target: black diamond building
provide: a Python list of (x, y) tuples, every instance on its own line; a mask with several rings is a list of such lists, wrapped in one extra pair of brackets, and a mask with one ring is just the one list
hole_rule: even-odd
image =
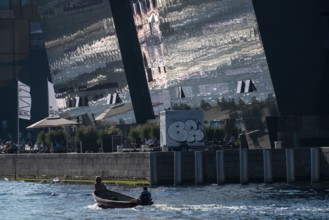
[[(329, 112), (327, 79), (328, 75), (329, 19), (329, 3), (324, 0), (289, 3), (282, 1), (265, 2), (260, 0), (123, 0), (75, 0), (65, 1), (33, 0), (39, 15), (46, 54), (42, 57), (48, 61), (48, 71), (43, 71), (37, 79), (50, 77), (54, 85), (62, 116), (88, 124), (100, 121), (108, 123), (143, 123), (157, 118), (160, 111), (167, 109), (202, 109), (205, 115), (206, 125), (219, 128), (225, 126), (236, 139), (240, 132), (246, 132), (249, 148), (264, 148), (273, 146), (274, 141), (281, 140), (284, 147), (323, 146), (329, 145)], [(12, 125), (14, 116), (1, 109), (0, 116), (4, 124)], [(36, 80), (32, 71), (26, 82), (34, 85)], [(12, 4), (0, 6), (5, 10), (13, 10)], [(10, 88), (4, 84), (1, 89), (1, 96)], [(25, 62), (24, 69), (31, 69), (31, 62)], [(16, 74), (27, 75), (23, 70), (16, 70)], [(40, 119), (47, 116), (40, 114), (34, 120)], [(0, 43), (5, 39), (11, 39), (0, 36)], [(7, 75), (6, 71), (2, 71), (2, 76)], [(10, 130), (7, 125), (3, 130)], [(12, 65), (8, 62), (2, 65)]]

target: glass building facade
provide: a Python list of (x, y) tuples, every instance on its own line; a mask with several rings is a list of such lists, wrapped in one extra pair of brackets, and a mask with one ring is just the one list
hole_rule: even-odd
[[(269, 70), (251, 0), (203, 0), (141, 0), (139, 1), (130, 1), (144, 66), (155, 115), (166, 109), (203, 109), (208, 125), (221, 126), (223, 122), (236, 126), (250, 134), (250, 143), (256, 147), (269, 144), (265, 117), (279, 115)], [(109, 2), (105, 0), (79, 0), (71, 1), (59, 0), (55, 1), (37, 0), (46, 41), (45, 46), (47, 51), (51, 75), (63, 114), (70, 117), (86, 114), (98, 116), (112, 105), (117, 106), (119, 102), (127, 106), (131, 102), (118, 40)], [(109, 122), (122, 121), (134, 123), (134, 114), (132, 109), (123, 108), (115, 113), (101, 119)]]
[[(40, 119), (39, 117), (47, 112), (47, 107), (42, 104), (47, 102), (46, 95), (42, 81), (44, 79), (45, 83), (49, 72), (47, 57), (44, 48), (43, 34), (35, 0), (2, 0), (0, 3), (0, 90), (2, 106), (0, 110), (0, 139), (8, 140), (17, 140), (17, 79), (31, 87), (31, 95), (35, 98), (33, 102), (32, 116), (31, 120), (34, 121)], [(32, 123), (28, 120), (20, 120), (19, 124), (20, 128), (21, 138), (27, 133), (25, 127)]]
[[(127, 90), (127, 85), (119, 47), (108, 0), (86, 0), (84, 1), (38, 1), (40, 15), (43, 22), (43, 28), (45, 32), (46, 40), (45, 46), (47, 51), (51, 76), (54, 84), (58, 99), (61, 100), (59, 107), (63, 109), (70, 109), (74, 111), (73, 107), (80, 107), (80, 110), (87, 106), (91, 107), (98, 102), (102, 104), (106, 104), (108, 95), (111, 99), (108, 104), (114, 104), (120, 102), (119, 92)], [(95, 114), (105, 110), (99, 105), (92, 110)], [(70, 113), (73, 114), (80, 114), (78, 109), (78, 113)], [(87, 108), (85, 111), (90, 112)]]
[[(189, 1), (158, 1), (156, 5), (151, 1), (141, 1), (134, 3), (137, 30), (145, 62), (144, 63), (151, 93), (156, 93), (155, 97), (167, 107), (171, 107), (183, 104), (195, 107), (202, 103), (208, 106), (218, 106), (222, 102), (229, 102), (250, 104), (256, 101), (270, 101), (275, 97), (267, 63), (251, 1), (193, 1)], [(162, 90), (160, 96), (158, 90)]]
[[(17, 108), (16, 97), (16, 78), (31, 86), (32, 104), (32, 122), (47, 117), (46, 81), (50, 79), (54, 84), (62, 117), (109, 123), (136, 123), (139, 116), (136, 112), (136, 89), (145, 76), (145, 88), (140, 92), (137, 109), (144, 111), (141, 97), (150, 95), (155, 116), (165, 109), (203, 109), (207, 126), (227, 128), (225, 132), (232, 133), (236, 138), (240, 132), (246, 132), (249, 147), (266, 147), (271, 145), (282, 136), (289, 136), (290, 141), (285, 141), (290, 146), (296, 146), (298, 141), (303, 145), (319, 140), (318, 144), (329, 143), (329, 133), (326, 124), (329, 106), (326, 101), (329, 93), (327, 88), (328, 68), (328, 21), (329, 5), (327, 0), (321, 0), (310, 3), (276, 2), (266, 2), (257, 0), (121, 0), (78, 0), (1, 0), (0, 5), (0, 88), (3, 102), (7, 103), (8, 108), (0, 108), (1, 132), (15, 133), (16, 116), (11, 109)], [(132, 15), (123, 31), (117, 20), (125, 19), (110, 7), (119, 7), (121, 3), (130, 10), (126, 14)], [(128, 42), (125, 34), (136, 34), (136, 42)], [(133, 54), (127, 55), (127, 48), (140, 52), (140, 59)], [(31, 123), (22, 121), (22, 128)], [(276, 16), (279, 10), (282, 16)], [(314, 130), (311, 136), (310, 127)], [(134, 56), (134, 62), (129, 63)], [(136, 68), (136, 73), (130, 69)]]
[(144, 59), (145, 70), (153, 103), (162, 103), (163, 108), (188, 109), (200, 108), (204, 110), (206, 120), (215, 125), (224, 120), (228, 124), (232, 123), (247, 132), (250, 145), (255, 147), (269, 145), (266, 124), (266, 117), (279, 115), (276, 99), (266, 58), (258, 28), (252, 1), (231, 0), (219, 1), (212, 0), (200, 1), (195, 0), (159, 1), (145, 0), (147, 1), (133, 1), (133, 11), (135, 19), (136, 28)]

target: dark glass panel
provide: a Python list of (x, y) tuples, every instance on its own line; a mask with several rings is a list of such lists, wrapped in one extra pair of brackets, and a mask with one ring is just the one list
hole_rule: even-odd
[(1, 27), (0, 36), (0, 54), (14, 53), (13, 52), (14, 44), (14, 41), (13, 20), (5, 19), (0, 19), (0, 29)]
[(21, 5), (22, 7), (27, 6), (29, 6), (31, 4), (31, 0), (19, 0), (21, 1)]
[(25, 53), (27, 54), (29, 50), (29, 20), (27, 19), (15, 19), (14, 25), (15, 33), (15, 53), (20, 53), (18, 54)]
[(17, 76), (21, 76), (27, 72), (29, 71), (25, 68), (27, 68), (29, 64), (28, 61), (28, 54), (24, 53), (20, 54), (15, 54), (15, 58), (14, 56), (15, 62), (15, 75)]
[(10, 9), (10, 0), (1, 0), (0, 3), (0, 9)]
[(17, 76), (14, 75), (14, 64), (13, 66), (14, 55), (12, 54), (1, 54), (0, 52), (0, 88), (1, 88), (6, 85)]
[(21, 16), (24, 18), (32, 18), (33, 14), (32, 9), (32, 5), (30, 0), (21, 0)]
[(15, 19), (16, 18), (21, 18), (21, 4), (20, 0), (11, 0), (11, 8), (14, 12)]

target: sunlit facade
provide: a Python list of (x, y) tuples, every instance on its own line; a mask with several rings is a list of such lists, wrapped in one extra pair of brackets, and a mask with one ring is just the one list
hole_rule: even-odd
[[(46, 40), (45, 46), (47, 51), (51, 76), (55, 86), (57, 97), (61, 101), (58, 106), (62, 109), (91, 106), (96, 102), (103, 98), (102, 104), (116, 104), (119, 100), (118, 93), (127, 89), (127, 85), (119, 47), (111, 14), (109, 2), (104, 0), (90, 0), (88, 1), (38, 1), (40, 15), (43, 22), (43, 28), (45, 32)], [(106, 99), (110, 95), (112, 99), (108, 103)], [(99, 111), (104, 111), (100, 104)], [(113, 96), (117, 96), (115, 101)]]
[(206, 120), (211, 124), (217, 125), (226, 120), (226, 123), (232, 123), (248, 133), (250, 145), (255, 147), (269, 145), (269, 140), (267, 136), (266, 117), (279, 115), (272, 83), (253, 7), (252, 1), (229, 0), (223, 1), (157, 1), (148, 0), (144, 1), (133, 1), (133, 10), (136, 27), (144, 59), (145, 72), (147, 76), (149, 88), (153, 103), (162, 103), (163, 108), (176, 108), (180, 109), (189, 108), (200, 108), (204, 110)]
[[(209, 106), (218, 106), (222, 101), (251, 104), (254, 100), (263, 102), (274, 98), (274, 93), (268, 68), (251, 1), (169, 1), (158, 1), (157, 10), (159, 15), (155, 20), (150, 17), (147, 21), (159, 20), (158, 25), (161, 31), (159, 41), (155, 41), (151, 38), (146, 44), (141, 36), (141, 48), (146, 57), (153, 57), (147, 59), (146, 69), (151, 68), (152, 76), (148, 83), (152, 93), (162, 89), (162, 95), (155, 96), (168, 107), (184, 104), (193, 107), (199, 106), (203, 101)], [(147, 27), (154, 24), (144, 24), (144, 32), (148, 34)], [(142, 6), (140, 10), (148, 6)]]
[[(147, 80), (155, 115), (165, 109), (191, 109), (202, 108), (205, 113), (205, 119), (211, 124), (220, 125), (223, 120), (257, 136), (251, 143), (255, 147), (269, 144), (266, 125), (266, 116), (278, 115), (276, 101), (264, 51), (251, 1), (232, 0), (218, 1), (214, 0), (200, 1), (195, 0), (165, 1), (144, 0), (146, 1), (130, 1), (137, 36), (139, 41)], [(45, 45), (47, 52), (51, 76), (54, 83), (62, 114), (68, 117), (78, 117), (82, 115), (92, 115), (97, 119), (109, 122), (135, 123), (133, 108), (105, 116), (103, 112), (112, 106), (123, 105), (131, 102), (119, 45), (109, 1), (102, 0), (54, 1), (39, 0), (38, 5), (46, 41)]]

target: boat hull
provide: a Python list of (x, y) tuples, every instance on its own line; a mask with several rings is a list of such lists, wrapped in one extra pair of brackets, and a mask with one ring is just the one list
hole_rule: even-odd
[(118, 196), (118, 200), (114, 200), (100, 197), (100, 196), (95, 195), (95, 193), (93, 193), (93, 197), (99, 207), (104, 208), (132, 208), (137, 206), (140, 204), (139, 200), (134, 198), (116, 193), (116, 195), (122, 195), (120, 196), (122, 197)]

